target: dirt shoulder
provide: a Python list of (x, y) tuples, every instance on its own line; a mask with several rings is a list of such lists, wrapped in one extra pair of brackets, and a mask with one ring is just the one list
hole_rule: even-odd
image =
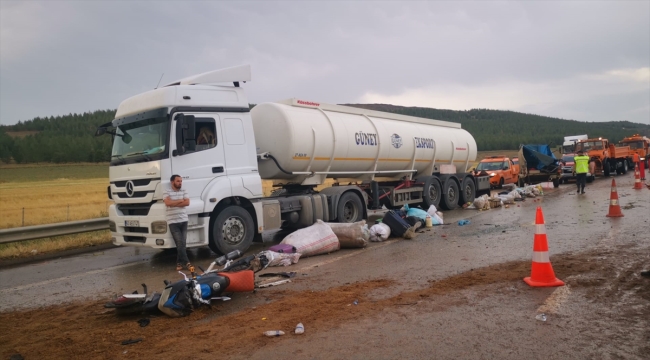
[[(381, 358), (392, 357), (395, 338), (403, 340), (403, 346), (413, 343), (412, 348), (403, 348), (405, 358), (436, 353), (439, 357), (472, 356), (474, 343), (484, 345), (483, 352), (492, 351), (501, 358), (511, 358), (521, 349), (538, 347), (553, 358), (564, 354), (574, 358), (602, 352), (629, 358), (639, 358), (650, 353), (650, 279), (639, 277), (638, 270), (650, 264), (650, 246), (627, 245), (614, 249), (602, 248), (583, 253), (558, 255), (553, 258), (556, 275), (566, 281), (569, 291), (563, 296), (551, 296), (556, 289), (531, 289), (521, 279), (530, 273), (530, 261), (510, 262), (476, 269), (437, 281), (430, 282), (429, 286), (385, 298), (382, 294), (394, 284), (394, 280), (375, 279), (319, 291), (287, 291), (280, 288), (258, 291), (247, 296), (261, 305), (223, 316), (218, 314), (231, 304), (224, 303), (197, 311), (187, 318), (173, 319), (161, 316), (152, 318), (149, 327), (140, 327), (137, 321), (140, 317), (119, 317), (102, 307), (103, 302), (95, 301), (0, 314), (0, 320), (4, 325), (0, 338), (2, 358), (21, 353), (24, 358), (117, 358), (126, 354), (132, 358), (213, 358), (218, 355), (230, 358), (277, 358), (292, 355), (326, 358), (328, 346), (335, 346), (334, 357), (362, 358), (371, 355)], [(483, 316), (463, 320), (464, 326), (450, 324), (421, 328), (411, 320), (433, 319), (439, 316), (463, 317), (456, 311), (471, 312), (477, 308), (482, 309)], [(523, 338), (521, 343), (508, 342), (494, 349), (488, 339), (496, 334), (502, 339)], [(277, 330), (288, 332), (283, 338), (268, 338), (261, 335), (265, 330)], [(521, 311), (527, 315), (506, 325), (499, 320)], [(379, 339), (393, 333), (392, 341), (378, 342), (365, 331), (380, 331)], [(298, 322), (305, 324), (306, 334), (299, 336), (290, 333)], [(484, 334), (482, 338), (474, 338), (469, 348), (463, 348), (472, 334), (468, 329)], [(547, 323), (534, 320), (539, 309), (549, 314)], [(439, 341), (419, 343), (416, 339), (428, 334)], [(143, 339), (138, 344), (123, 346), (121, 342), (130, 339)], [(439, 340), (453, 333), (458, 336), (447, 342)], [(544, 344), (562, 338), (563, 344)], [(589, 309), (588, 314), (571, 309)], [(522, 331), (529, 328), (534, 331), (527, 334)], [(545, 336), (550, 331), (555, 335)]]

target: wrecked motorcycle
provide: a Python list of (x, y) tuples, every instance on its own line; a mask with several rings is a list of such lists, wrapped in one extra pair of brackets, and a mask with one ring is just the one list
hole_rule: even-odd
[[(218, 258), (211, 264), (206, 272), (199, 268), (203, 274), (197, 275), (194, 266), (189, 267), (190, 275), (179, 272), (185, 279), (172, 283), (166, 280), (164, 282), (166, 286), (162, 293), (148, 293), (146, 284), (142, 284), (145, 294), (140, 294), (136, 291), (131, 294), (125, 294), (114, 298), (103, 306), (107, 308), (115, 308), (116, 314), (163, 313), (172, 317), (180, 317), (189, 315), (193, 310), (203, 305), (210, 305), (213, 300), (227, 301), (231, 299), (223, 294), (238, 292), (249, 292), (254, 290), (254, 273), (268, 267), (268, 260), (263, 254), (253, 255), (234, 261), (241, 256), (241, 252), (237, 250)], [(223, 266), (222, 270), (214, 270), (214, 266)]]

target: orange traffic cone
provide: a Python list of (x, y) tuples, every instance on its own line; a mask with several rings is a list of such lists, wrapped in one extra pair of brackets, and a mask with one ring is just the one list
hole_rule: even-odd
[(640, 175), (638, 164), (635, 167), (635, 183), (633, 189), (635, 189), (642, 190), (643, 188), (641, 180)]
[(605, 216), (610, 217), (622, 217), (624, 216), (621, 211), (620, 205), (619, 205), (615, 179), (612, 179), (611, 192), (610, 198), (609, 213)]
[(551, 287), (564, 285), (564, 282), (556, 278), (549, 259), (548, 250), (548, 245), (543, 214), (541, 207), (538, 206), (536, 216), (536, 230), (534, 238), (533, 259), (532, 258), (531, 276), (523, 279), (529, 286), (536, 287)]

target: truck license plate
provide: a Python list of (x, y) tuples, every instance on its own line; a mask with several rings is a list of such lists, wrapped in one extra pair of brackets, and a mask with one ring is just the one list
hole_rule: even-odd
[(125, 226), (128, 227), (139, 227), (139, 220), (125, 220)]

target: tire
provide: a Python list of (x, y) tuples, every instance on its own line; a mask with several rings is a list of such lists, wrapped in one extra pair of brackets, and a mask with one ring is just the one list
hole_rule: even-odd
[(623, 160), (623, 164), (622, 171), (621, 169), (622, 174), (626, 174), (629, 169), (628, 162), (627, 160)]
[(609, 161), (606, 161), (604, 164), (603, 168), (604, 176), (609, 177), (611, 173), (611, 167)]
[(476, 187), (473, 180), (469, 177), (466, 177), (462, 183), (460, 194), (460, 204), (473, 203), (475, 199), (476, 191)]
[(524, 180), (525, 179), (519, 178), (517, 182), (518, 187), (523, 187), (525, 185)]
[(445, 182), (442, 188), (441, 206), (443, 209), (450, 210), (456, 209), (458, 207), (459, 197), (459, 191), (457, 183), (451, 178), (448, 178)]
[(441, 198), (442, 191), (441, 190), (441, 185), (438, 179), (432, 176), (426, 178), (424, 182), (424, 188), (422, 196), (424, 208), (427, 209), (432, 205), (433, 205), (437, 208), (439, 205)]
[(553, 180), (552, 180), (554, 188), (558, 188), (560, 184), (560, 183), (559, 179), (555, 179)]
[(255, 233), (254, 221), (248, 211), (241, 207), (237, 206), (230, 206), (223, 209), (217, 216), (213, 218), (211, 226), (211, 237), (209, 242), (209, 246), (212, 251), (218, 254), (226, 254), (235, 250), (239, 250), (243, 253), (249, 248), (253, 240)]
[(595, 176), (594, 175), (590, 175), (592, 176), (587, 177), (587, 183), (590, 183), (594, 181), (595, 180)]
[(357, 194), (353, 192), (349, 191), (341, 196), (338, 202), (337, 207), (337, 222), (342, 223), (353, 223), (362, 220), (363, 216), (363, 205), (361, 200)]
[(498, 188), (501, 189), (502, 189), (504, 184), (504, 180), (502, 177), (499, 182)]

